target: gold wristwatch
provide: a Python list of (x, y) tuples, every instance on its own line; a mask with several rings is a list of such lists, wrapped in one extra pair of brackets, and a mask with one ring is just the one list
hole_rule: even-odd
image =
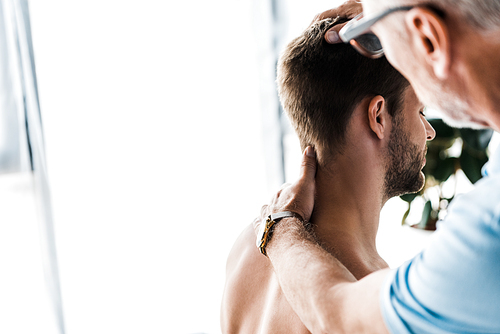
[(279, 222), (281, 219), (285, 218), (294, 217), (298, 218), (302, 220), (301, 216), (299, 214), (289, 211), (285, 211), (269, 215), (265, 221), (263, 220), (261, 223), (257, 237), (257, 246), (263, 255), (267, 256), (266, 249), (265, 249), (271, 238), (274, 230), (275, 224)]

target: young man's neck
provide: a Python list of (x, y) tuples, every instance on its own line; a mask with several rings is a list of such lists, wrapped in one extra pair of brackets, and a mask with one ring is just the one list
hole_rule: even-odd
[(317, 171), (316, 184), (317, 189), (314, 212), (311, 218), (317, 238), (327, 250), (336, 256), (357, 279), (361, 278), (376, 270), (387, 267), (386, 263), (379, 256), (376, 249), (376, 236), (378, 228), (380, 212), (384, 201), (381, 189), (383, 189), (383, 179), (375, 174), (369, 163), (354, 163), (350, 161), (339, 161), (335, 166), (334, 170), (328, 170), (320, 166)]

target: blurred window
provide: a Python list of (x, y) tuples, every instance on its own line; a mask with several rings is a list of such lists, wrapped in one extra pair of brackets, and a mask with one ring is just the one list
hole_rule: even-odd
[(2, 319), (0, 326), (0, 333), (63, 333), (64, 329), (51, 211), (50, 199), (46, 174), (45, 157), (34, 62), (28, 6), (27, 0), (2, 0), (0, 4), (0, 271), (0, 312)]

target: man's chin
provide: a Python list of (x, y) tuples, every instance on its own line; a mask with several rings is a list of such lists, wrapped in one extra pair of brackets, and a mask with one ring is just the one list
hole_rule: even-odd
[(412, 192), (418, 192), (423, 189), (423, 188), (425, 184), (425, 175), (421, 169), (419, 172), (418, 182), (416, 182), (414, 191)]
[(411, 185), (407, 185), (406, 189), (401, 189), (403, 188), (397, 189), (393, 189), (387, 194), (389, 199), (390, 198), (391, 198), (408, 194), (412, 194), (417, 193), (423, 189), (425, 182), (425, 178), (423, 172), (420, 172), (419, 178)]
[(438, 106), (431, 109), (436, 113), (436, 115), (444, 121), (448, 125), (455, 128), (485, 129), (491, 128), (488, 124), (483, 121), (476, 118), (464, 112), (453, 109), (448, 109), (448, 112)]
[(407, 194), (412, 194), (417, 193), (423, 189), (425, 184), (425, 176), (421, 170), (419, 173), (419, 175), (418, 180), (410, 187), (405, 191), (398, 195), (399, 196)]
[(467, 128), (479, 130), (482, 129), (486, 129), (491, 128), (486, 124), (480, 121), (466, 120), (461, 119), (459, 120), (446, 116), (443, 116), (442, 118), (445, 123), (450, 126), (456, 128)]
[(415, 90), (416, 93), (419, 98), (427, 107), (436, 112), (438, 117), (442, 118), (444, 122), (452, 127), (459, 128), (484, 129), (491, 128), (491, 124), (488, 124), (486, 121), (478, 119), (474, 113), (469, 113), (472, 109), (468, 102), (459, 98), (453, 93), (443, 87), (441, 83), (426, 82), (423, 89)]
[(425, 175), (422, 170), (421, 172), (420, 170), (420, 183), (418, 187), (418, 190), (415, 191), (415, 193), (420, 191), (424, 188), (425, 184)]

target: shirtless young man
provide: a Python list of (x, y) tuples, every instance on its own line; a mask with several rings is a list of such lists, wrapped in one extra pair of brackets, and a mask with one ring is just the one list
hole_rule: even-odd
[[(324, 33), (339, 21), (325, 20), (314, 24), (299, 37), (290, 43), (281, 58), (278, 71), (278, 82), (281, 101), (299, 137), (303, 149), (310, 144), (315, 147), (318, 160), (315, 207), (310, 221), (316, 237), (323, 247), (345, 265), (355, 279), (359, 279), (387, 265), (377, 252), (375, 242), (381, 208), (390, 197), (417, 191), (425, 184), (421, 170), (425, 163), (426, 141), (433, 139), (435, 132), (423, 116), (423, 107), (406, 80), (383, 59), (373, 60), (362, 57), (348, 45), (331, 45), (324, 41)], [(310, 333), (285, 299), (270, 262), (256, 247), (254, 227), (250, 226), (239, 237), (230, 253), (227, 264), (227, 277), (221, 312), (222, 333)]]
[[(439, 225), (429, 244), (421, 253), (397, 268), (378, 270), (357, 282), (343, 264), (320, 247), (301, 220), (294, 218), (283, 218), (274, 228), (272, 238), (267, 244), (266, 252), (288, 302), (310, 331), (316, 333), (382, 333), (405, 334), (500, 333), (500, 151), (497, 147), (483, 169), (483, 178), (475, 184), (473, 190), (454, 199), (445, 218)], [(331, 43), (344, 42), (363, 47), (356, 39), (371, 33), (370, 38), (377, 37), (381, 43), (371, 43), (359, 51), (368, 56), (385, 53), (388, 60), (408, 78), (421, 100), (434, 109), (439, 109), (459, 126), (488, 127), (500, 132), (500, 0), (363, 0), (363, 16), (355, 19), (338, 34), (334, 29), (324, 36)], [(261, 209), (261, 218), (284, 211), (294, 211), (307, 220), (314, 208), (316, 162), (312, 154), (302, 156), (301, 177), (290, 186), (284, 187), (273, 197), (272, 202)], [(349, 9), (347, 17), (353, 18), (362, 11), (357, 0), (349, 0), (342, 8)], [(337, 17), (340, 13), (335, 9), (317, 17)], [(259, 220), (254, 222), (258, 230)]]

